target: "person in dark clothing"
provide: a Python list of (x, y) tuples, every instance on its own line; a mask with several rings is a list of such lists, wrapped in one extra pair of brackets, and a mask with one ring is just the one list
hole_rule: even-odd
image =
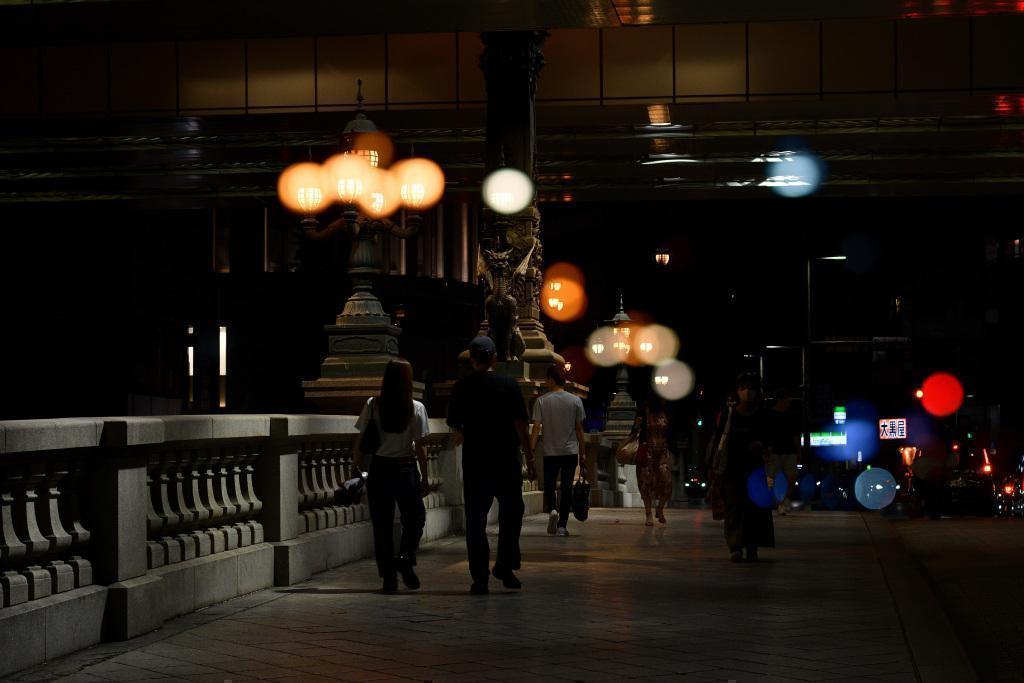
[(778, 512), (783, 515), (787, 514), (792, 506), (789, 496), (795, 487), (798, 471), (797, 466), (799, 462), (799, 445), (801, 430), (801, 420), (799, 415), (792, 410), (792, 404), (788, 390), (782, 389), (778, 393), (772, 410), (767, 413), (770, 430), (770, 439), (767, 446), (770, 450), (769, 457), (769, 475), (776, 480), (781, 476), (785, 479), (786, 489), (785, 496), (778, 506)]
[(717, 442), (712, 461), (712, 472), (721, 478), (720, 483), (725, 512), (724, 521), (725, 537), (733, 562), (740, 562), (746, 549), (746, 561), (755, 562), (758, 558), (758, 548), (775, 546), (774, 532), (771, 511), (758, 506), (748, 495), (748, 479), (752, 472), (765, 464), (763, 454), (765, 443), (770, 436), (767, 418), (759, 404), (759, 378), (753, 374), (746, 373), (737, 378), (736, 389), (737, 403), (731, 407), (716, 431)]
[[(423, 498), (430, 492), (427, 483), (427, 459), (424, 440), (429, 434), (429, 422), (425, 406), (412, 398), (412, 368), (406, 360), (395, 359), (386, 366), (379, 398), (370, 398), (364, 406), (356, 424), (356, 430), (363, 433), (372, 422), (379, 432), (379, 448), (371, 455), (361, 453), (357, 442), (354, 457), (354, 465), (360, 470), (370, 456), (368, 485), (370, 516), (373, 528), (375, 553), (384, 592), (394, 592), (397, 588), (397, 576), (400, 572), (405, 586), (414, 590), (420, 588), (420, 581), (414, 570), (417, 550), (425, 524), (426, 514)], [(400, 513), (402, 531), (399, 557), (394, 556), (394, 519), (396, 504)]]
[[(467, 550), (472, 581), (471, 593), (477, 595), (487, 594), (489, 574), (501, 580), (506, 588), (520, 589), (521, 583), (512, 571), (520, 569), (521, 559), (519, 541), (524, 511), (522, 495), (522, 469), (519, 448), (525, 452), (528, 477), (535, 481), (534, 458), (527, 429), (528, 415), (523, 397), (517, 384), (512, 378), (493, 372), (496, 358), (496, 346), (489, 337), (479, 336), (471, 342), (469, 349), (473, 372), (456, 382), (450, 401), (447, 423), (456, 432), (456, 443), (462, 445)], [(489, 573), (490, 549), (486, 535), (487, 516), (495, 497), (499, 506), (499, 537), (495, 565)]]

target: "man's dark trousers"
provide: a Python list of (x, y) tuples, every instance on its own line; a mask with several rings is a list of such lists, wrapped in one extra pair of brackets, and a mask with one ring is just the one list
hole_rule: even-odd
[(411, 459), (401, 460), (383, 457), (374, 457), (370, 466), (370, 476), (367, 483), (369, 498), (369, 506), (374, 535), (375, 554), (380, 577), (394, 576), (396, 570), (394, 560), (394, 517), (396, 502), (401, 515), (402, 531), (400, 552), (409, 558), (411, 564), (415, 565), (415, 557), (425, 524), (426, 512), (420, 492), (420, 477), (416, 462)]
[[(579, 463), (579, 456), (574, 454), (550, 456), (544, 456), (544, 497), (545, 513), (557, 509), (559, 513), (558, 527), (566, 527), (572, 507), (572, 490), (576, 467)], [(555, 500), (556, 478), (560, 476), (561, 480), (560, 489), (560, 498), (556, 507)]]
[(521, 556), (519, 541), (525, 507), (522, 498), (522, 470), (518, 458), (508, 458), (501, 462), (493, 464), (464, 463), (463, 471), (466, 521), (466, 541), (470, 571), (474, 582), (485, 583), (489, 576), (490, 549), (486, 534), (487, 516), (493, 502), (497, 497), (499, 508), (499, 536), (495, 566), (511, 570), (520, 570)]

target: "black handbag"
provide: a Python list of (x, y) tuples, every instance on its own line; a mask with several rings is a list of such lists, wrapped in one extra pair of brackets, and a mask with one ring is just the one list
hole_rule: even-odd
[(368, 455), (374, 455), (379, 450), (381, 439), (380, 431), (374, 416), (374, 401), (371, 397), (369, 405), (369, 419), (361, 435), (359, 442), (359, 450), (361, 454)]
[(572, 511), (575, 518), (579, 521), (587, 521), (589, 514), (591, 486), (586, 480), (584, 473), (581, 468), (580, 477), (574, 484), (572, 490)]

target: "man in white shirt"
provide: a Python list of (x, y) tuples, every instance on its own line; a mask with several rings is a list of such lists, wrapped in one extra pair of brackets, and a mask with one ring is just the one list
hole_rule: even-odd
[[(579, 397), (565, 391), (565, 377), (560, 367), (553, 365), (548, 370), (546, 384), (548, 392), (537, 399), (533, 406), (531, 442), (535, 449), (538, 438), (543, 440), (544, 468), (544, 504), (549, 513), (548, 533), (564, 537), (569, 535), (567, 525), (572, 503), (572, 489), (576, 467), (585, 467), (584, 438), (582, 425), (585, 415), (583, 404)], [(556, 508), (555, 486), (557, 477), (561, 478), (560, 499)]]

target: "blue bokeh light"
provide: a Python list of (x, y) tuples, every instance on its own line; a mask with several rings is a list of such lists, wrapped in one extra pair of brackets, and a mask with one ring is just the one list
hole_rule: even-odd
[(764, 467), (759, 467), (748, 475), (747, 484), (747, 488), (748, 496), (753, 503), (760, 507), (767, 509), (772, 509), (776, 506), (775, 498), (772, 491), (768, 488), (766, 472)]
[(854, 488), (857, 501), (866, 508), (873, 510), (880, 510), (892, 503), (896, 495), (896, 482), (892, 474), (883, 468), (872, 468), (863, 472), (857, 477)]

